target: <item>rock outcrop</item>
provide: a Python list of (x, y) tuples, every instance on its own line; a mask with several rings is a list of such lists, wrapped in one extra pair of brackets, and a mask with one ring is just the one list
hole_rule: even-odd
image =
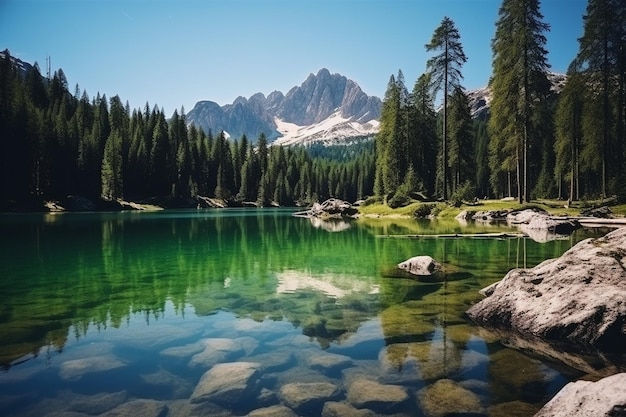
[(619, 373), (596, 382), (584, 381), (577, 381), (568, 384), (534, 416), (536, 417), (574, 417), (578, 416), (617, 417), (626, 415), (626, 373)]
[(557, 343), (561, 342), (581, 346), (593, 346), (608, 350), (623, 350), (626, 342), (626, 227), (614, 231), (601, 238), (584, 240), (578, 243), (559, 258), (545, 261), (532, 269), (513, 269), (500, 281), (480, 291), (487, 297), (468, 309), (467, 316), (480, 325), (507, 330)]
[(423, 276), (428, 276), (434, 274), (442, 269), (442, 265), (435, 260), (429, 256), (415, 256), (403, 262), (398, 264), (398, 268), (406, 271), (414, 275)]

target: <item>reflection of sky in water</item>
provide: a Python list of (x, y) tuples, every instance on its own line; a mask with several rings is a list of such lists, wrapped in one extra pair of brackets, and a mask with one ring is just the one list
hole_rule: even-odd
[(311, 274), (303, 271), (288, 270), (277, 273), (278, 285), (275, 291), (279, 294), (286, 293), (296, 293), (297, 291), (306, 289), (320, 292), (327, 296), (338, 299), (355, 292), (371, 294), (377, 294), (381, 288), (378, 285), (370, 284), (361, 280), (357, 277), (352, 277), (344, 275), (329, 274), (312, 276)]

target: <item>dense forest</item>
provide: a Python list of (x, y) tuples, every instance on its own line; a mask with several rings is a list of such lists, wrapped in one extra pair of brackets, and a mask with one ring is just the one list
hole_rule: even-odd
[[(468, 94), (462, 86), (462, 67), (466, 60), (460, 34), (451, 18), (444, 18), (425, 49), (433, 54), (411, 91), (407, 89), (402, 71), (390, 77), (383, 103), (380, 130), (374, 141), (362, 138), (356, 144), (330, 147), (272, 147), (261, 134), (253, 144), (248, 138), (227, 139), (223, 133), (206, 132), (186, 123), (184, 109), (178, 110), (168, 119), (157, 106), (131, 110), (117, 95), (109, 99), (99, 94), (92, 98), (77, 86), (72, 94), (62, 69), (43, 77), (37, 64), (24, 71), (6, 50), (0, 60), (0, 134), (2, 150), (0, 209), (18, 208), (27, 203), (76, 195), (102, 200), (159, 198), (172, 206), (192, 205), (196, 196), (216, 197), (238, 205), (248, 201), (261, 205), (304, 205), (333, 196), (351, 201), (371, 197), (395, 207), (406, 203), (419, 193), (431, 198), (457, 202), (474, 198), (516, 196), (521, 203), (535, 198), (588, 199), (616, 197), (619, 201), (626, 199), (626, 4), (621, 0), (589, 0), (584, 20), (584, 34), (579, 40), (579, 52), (570, 65), (563, 91), (553, 89), (549, 81), (545, 33), (550, 29), (540, 12), (539, 0), (503, 0), (494, 28), (490, 114), (484, 119), (472, 119)], [(440, 110), (434, 106), (437, 96), (443, 98)]]
[[(426, 50), (435, 54), (426, 62), (426, 72), (418, 78), (411, 93), (407, 89), (402, 72), (390, 78), (384, 98), (380, 132), (376, 139), (377, 156), (374, 192), (390, 205), (403, 204), (414, 190), (449, 201), (458, 201), (487, 196), (495, 197), (516, 196), (521, 203), (536, 198), (556, 198), (572, 200), (616, 197), (619, 201), (626, 199), (626, 83), (626, 3), (622, 0), (589, 0), (584, 20), (584, 34), (579, 40), (579, 52), (570, 65), (565, 86), (559, 93), (549, 82), (545, 33), (550, 29), (540, 12), (540, 0), (503, 0), (492, 45), (493, 71), (489, 84), (492, 95), (488, 120), (472, 120), (468, 96), (462, 85), (462, 67), (468, 58), (464, 54), (460, 34), (452, 20), (446, 17), (435, 30)], [(434, 104), (437, 94), (442, 94), (442, 108), (437, 112)]]
[(122, 199), (141, 200), (156, 196), (166, 204), (177, 206), (193, 204), (193, 198), (198, 195), (218, 198), (234, 203), (253, 202), (262, 205), (276, 204), (283, 205), (306, 204), (333, 196), (353, 201), (370, 194), (373, 186), (374, 149), (372, 142), (362, 141), (354, 145), (319, 148), (268, 146), (266, 138), (261, 134), (254, 148), (245, 136), (233, 141), (227, 140), (224, 134), (207, 133), (186, 124), (184, 110), (176, 111), (169, 120), (157, 106), (132, 111), (117, 95), (109, 99), (99, 95), (92, 99), (77, 86), (74, 93), (70, 93), (63, 71), (59, 70), (48, 77), (43, 77), (37, 64), (24, 73), (6, 51), (0, 62), (0, 129), (4, 150), (2, 157), (2, 196), (4, 207), (8, 208), (24, 202), (44, 198), (52, 199), (74, 194), (93, 199)]

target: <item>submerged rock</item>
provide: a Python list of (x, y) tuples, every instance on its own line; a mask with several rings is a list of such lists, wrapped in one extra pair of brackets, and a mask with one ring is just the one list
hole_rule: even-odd
[(203, 375), (197, 385), (191, 397), (192, 403), (197, 403), (205, 401), (210, 401), (222, 404), (235, 405), (240, 402), (253, 392), (259, 375), (260, 364), (252, 362), (237, 362), (229, 363), (217, 364)]
[(578, 416), (617, 417), (626, 416), (626, 373), (621, 373), (603, 379), (597, 382), (581, 381), (569, 383), (534, 416), (536, 417), (574, 417)]
[(167, 414), (168, 410), (166, 403), (161, 401), (146, 399), (139, 399), (127, 402), (106, 413), (100, 415), (103, 417), (161, 417)]
[(442, 269), (441, 264), (429, 256), (415, 256), (397, 265), (399, 268), (408, 272), (414, 275), (423, 276), (427, 276), (432, 275)]
[(611, 350), (623, 350), (626, 342), (626, 227), (609, 233), (605, 237), (581, 241), (558, 258), (545, 261), (532, 269), (513, 269), (500, 281), (481, 291), (487, 297), (468, 309), (467, 314), (476, 323), (491, 327), (514, 331), (554, 342), (564, 341), (580, 345), (592, 345)]
[(87, 374), (98, 373), (112, 370), (127, 366), (127, 364), (111, 354), (105, 356), (91, 357), (79, 359), (69, 360), (62, 363), (60, 369), (60, 377), (67, 381), (75, 381)]
[(339, 389), (335, 384), (324, 382), (317, 383), (293, 383), (285, 385), (280, 389), (280, 396), (286, 405), (297, 411), (298, 409), (312, 407), (321, 407), (325, 402), (337, 399), (340, 393)]
[(383, 411), (394, 408), (409, 399), (409, 397), (404, 387), (396, 385), (387, 385), (363, 378), (357, 378), (352, 382), (348, 388), (347, 397), (348, 401), (357, 408), (366, 408)]
[(483, 413), (484, 411), (477, 395), (464, 388), (454, 381), (446, 379), (442, 379), (418, 392), (418, 399), (424, 414), (428, 417), (442, 417), (450, 415), (456, 415), (476, 413)]
[(275, 405), (269, 407), (257, 409), (249, 413), (246, 417), (297, 417), (297, 415), (289, 408), (285, 406), (281, 405)]
[(377, 415), (374, 411), (367, 409), (358, 409), (349, 403), (345, 402), (328, 402), (324, 404), (322, 412), (322, 417), (376, 417)]

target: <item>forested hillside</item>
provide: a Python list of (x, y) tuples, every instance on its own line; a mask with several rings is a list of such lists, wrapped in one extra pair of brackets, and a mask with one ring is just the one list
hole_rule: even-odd
[(48, 78), (41, 75), (37, 65), (25, 70), (6, 50), (0, 60), (0, 129), (2, 140), (2, 206), (7, 209), (36, 200), (62, 198), (71, 194), (108, 200), (123, 198), (139, 200), (154, 196), (179, 201), (189, 200), (198, 195), (220, 198), (234, 202), (257, 202), (262, 205), (275, 204), (285, 205), (302, 204), (334, 196), (352, 201), (372, 193), (374, 155), (373, 146), (364, 146), (348, 159), (331, 157), (342, 152), (341, 147), (315, 151), (315, 158), (304, 148), (268, 147), (266, 138), (261, 134), (254, 149), (245, 136), (235, 141), (227, 141), (222, 133), (214, 135), (187, 125), (183, 111), (175, 111), (169, 121), (157, 106), (131, 110), (117, 95), (109, 99), (99, 95), (91, 99), (76, 86), (74, 94), (70, 93), (63, 71), (59, 70)]

